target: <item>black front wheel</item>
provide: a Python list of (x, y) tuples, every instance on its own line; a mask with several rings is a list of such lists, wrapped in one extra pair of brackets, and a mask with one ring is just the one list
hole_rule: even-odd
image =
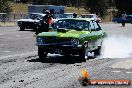
[(39, 59), (46, 59), (48, 53), (44, 51), (45, 50), (40, 47), (38, 47), (38, 53)]
[(20, 31), (24, 31), (26, 29), (24, 27), (20, 27)]
[(36, 31), (37, 29), (38, 28), (33, 28), (33, 31)]
[(101, 54), (101, 46), (97, 46), (99, 47), (94, 51), (94, 55), (95, 57)]
[(79, 59), (82, 61), (86, 62), (86, 59), (88, 59), (88, 50), (84, 47), (83, 47), (80, 52), (79, 55)]

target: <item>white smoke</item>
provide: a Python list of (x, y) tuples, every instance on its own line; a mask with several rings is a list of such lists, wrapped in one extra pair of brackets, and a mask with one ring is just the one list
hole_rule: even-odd
[(132, 57), (132, 38), (127, 37), (123, 36), (112, 36), (110, 37), (109, 37), (104, 40), (101, 52), (102, 53), (101, 58), (123, 58)]

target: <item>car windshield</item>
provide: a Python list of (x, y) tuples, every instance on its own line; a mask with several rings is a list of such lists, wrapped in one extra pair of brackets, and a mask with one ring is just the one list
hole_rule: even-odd
[(42, 19), (43, 16), (39, 14), (30, 14), (25, 18), (30, 19)]
[(61, 28), (71, 30), (88, 30), (89, 28), (88, 29), (89, 21), (81, 20), (75, 20), (69, 19), (71, 20), (68, 19), (66, 20), (59, 20), (54, 27), (54, 29), (57, 29)]

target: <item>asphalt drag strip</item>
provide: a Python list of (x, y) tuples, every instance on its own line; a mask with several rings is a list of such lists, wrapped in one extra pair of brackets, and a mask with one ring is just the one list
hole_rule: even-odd
[(102, 58), (104, 59), (92, 59), (88, 60), (85, 62), (77, 62), (77, 58), (76, 56), (66, 57), (52, 54), (52, 55), (49, 54), (46, 61), (44, 60), (40, 60), (37, 55), (36, 52), (30, 52), (26, 54), (7, 56), (2, 58), (1, 56), (0, 61), (0, 87), (3, 88), (74, 88), (82, 88), (78, 81), (78, 77), (81, 76), (81, 70), (83, 66), (89, 73), (89, 77), (92, 78), (100, 78), (100, 76), (96, 74), (100, 74), (102, 78), (103, 73), (102, 72), (108, 73), (104, 70), (106, 70), (106, 66), (107, 67), (114, 63), (116, 59)]

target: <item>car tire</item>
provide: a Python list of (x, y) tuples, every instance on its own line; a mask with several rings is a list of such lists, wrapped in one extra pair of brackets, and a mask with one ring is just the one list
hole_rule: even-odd
[(24, 27), (20, 27), (20, 31), (24, 31), (26, 29)]
[(71, 54), (65, 53), (64, 53), (61, 55), (68, 57), (66, 56), (71, 56)]
[[(86, 59), (88, 59), (88, 48), (87, 50), (88, 44), (86, 42), (80, 51), (79, 56), (79, 58), (80, 60), (86, 62)], [(85, 47), (85, 45), (86, 45), (86, 46)]]
[(38, 53), (39, 59), (46, 59), (48, 53), (44, 51), (45, 50), (40, 47), (38, 47)]
[(97, 46), (99, 47), (94, 51), (94, 55), (95, 57), (101, 54), (101, 46)]
[(117, 24), (117, 21), (114, 21), (115, 24)]
[(37, 29), (38, 28), (34, 28), (33, 31), (36, 31)]

